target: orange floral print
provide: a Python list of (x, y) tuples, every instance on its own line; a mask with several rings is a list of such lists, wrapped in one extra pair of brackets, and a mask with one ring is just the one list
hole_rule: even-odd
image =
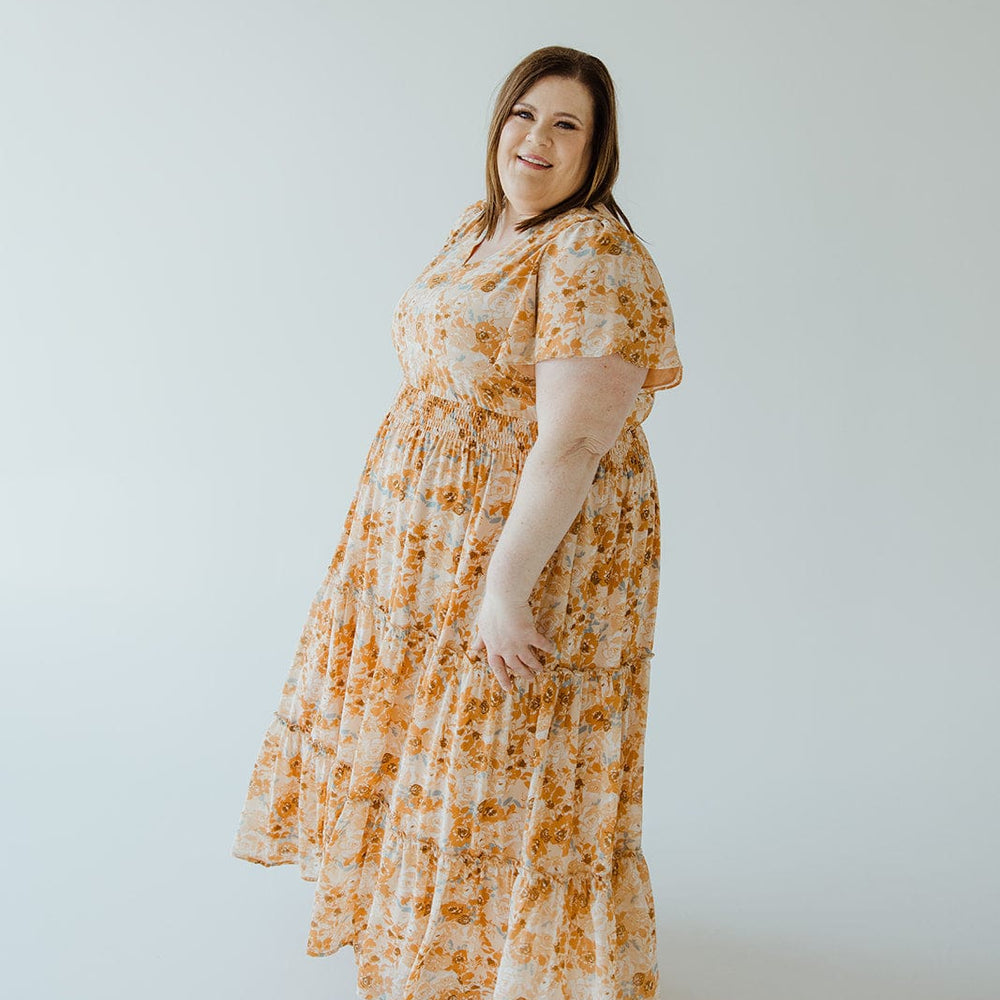
[[(498, 252), (470, 263), (481, 200), (464, 209), (441, 249), (396, 303), (391, 333), (404, 378), (372, 441), (336, 550), (315, 595), (275, 712), (256, 757), (232, 850), (236, 857), (263, 865), (295, 864), (316, 887), (306, 952), (318, 956), (353, 946), (361, 1000), (635, 1000), (658, 997), (654, 901), (641, 842), (644, 745), (659, 575), (660, 527), (657, 484), (643, 428), (656, 392), (681, 382), (670, 303), (659, 274), (642, 243), (616, 220), (597, 210), (575, 209), (519, 235)], [(617, 441), (601, 461), (582, 508), (541, 574), (530, 598), (536, 625), (556, 642), (558, 653), (538, 653), (545, 670), (507, 694), (482, 656), (467, 658), (490, 555), (507, 518), (526, 456), (537, 436), (533, 365), (547, 358), (615, 354), (650, 370)]]

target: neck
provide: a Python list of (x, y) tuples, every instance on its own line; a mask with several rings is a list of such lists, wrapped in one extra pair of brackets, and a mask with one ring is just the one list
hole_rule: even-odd
[(514, 210), (509, 201), (507, 201), (501, 213), (499, 222), (501, 227), (505, 230), (512, 231), (515, 226), (522, 221), (532, 217), (539, 212), (533, 211), (522, 212)]

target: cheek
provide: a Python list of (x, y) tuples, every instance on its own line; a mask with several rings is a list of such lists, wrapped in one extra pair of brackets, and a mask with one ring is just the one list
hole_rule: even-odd
[(581, 144), (575, 147), (572, 153), (575, 162), (574, 167), (574, 172), (581, 173), (586, 171), (589, 161), (589, 150), (585, 144)]
[(498, 146), (498, 152), (502, 155), (507, 156), (512, 155), (517, 145), (517, 137), (513, 128), (505, 127), (501, 134)]

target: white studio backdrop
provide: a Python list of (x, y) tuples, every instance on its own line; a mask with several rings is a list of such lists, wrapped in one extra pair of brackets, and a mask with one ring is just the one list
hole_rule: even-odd
[(320, 960), (304, 953), (313, 889), (293, 867), (264, 870), (228, 856), (248, 778), (313, 594), (333, 553), (369, 442), (401, 378), (388, 332), (396, 299), (441, 244), (460, 208), (483, 193), (483, 151), (492, 98), (509, 68), (539, 45), (566, 44), (601, 56), (619, 86), (623, 167), (616, 194), (659, 265), (674, 308), (684, 383), (658, 396), (647, 425), (663, 503), (662, 580), (646, 754), (644, 847), (654, 881), (663, 1000), (992, 1000), (1000, 994), (997, 754), (997, 335), (997, 7), (973, 2), (771, 2), (347, 4), (328, 2), (6, 2), (0, 3), (0, 290), (2, 452), (3, 971), (11, 995), (26, 998), (353, 998), (351, 949)]

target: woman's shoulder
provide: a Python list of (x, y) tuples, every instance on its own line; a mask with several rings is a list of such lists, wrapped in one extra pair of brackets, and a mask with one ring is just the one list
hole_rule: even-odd
[(475, 219), (479, 217), (486, 205), (486, 198), (479, 198), (466, 206), (462, 209), (453, 227), (453, 231), (461, 231), (471, 224)]
[[(540, 225), (537, 233), (528, 243), (533, 247), (531, 255), (536, 264), (544, 257), (561, 256), (568, 253), (574, 256), (602, 254), (627, 258), (642, 268), (656, 266), (644, 243), (627, 226), (602, 204), (592, 206), (579, 206), (568, 210)], [(453, 224), (449, 238), (451, 242), (464, 236), (486, 208), (487, 198), (481, 197), (464, 206)]]
[(594, 249), (614, 253), (625, 251), (634, 252), (643, 252), (645, 248), (637, 236), (602, 204), (592, 207), (583, 206), (569, 210), (557, 218), (552, 241), (554, 248), (576, 247), (581, 248), (588, 246)]
[(458, 240), (464, 236), (472, 223), (479, 216), (486, 202), (481, 198), (465, 206), (453, 220), (441, 252), (442, 253)]
[(598, 271), (615, 273), (617, 282), (639, 283), (654, 286), (661, 281), (655, 262), (643, 241), (623, 222), (602, 206), (573, 208), (559, 217), (550, 237), (544, 241), (540, 262), (545, 266), (554, 266), (564, 270), (596, 267)]

